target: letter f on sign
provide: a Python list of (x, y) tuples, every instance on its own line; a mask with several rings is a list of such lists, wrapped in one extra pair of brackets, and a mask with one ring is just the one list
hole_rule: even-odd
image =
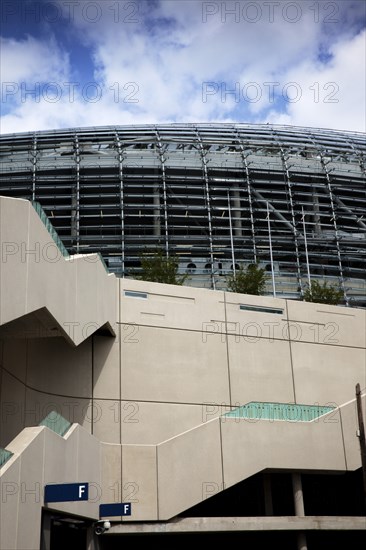
[(84, 493), (85, 493), (85, 485), (80, 485), (79, 488), (79, 499), (81, 499), (82, 498)]

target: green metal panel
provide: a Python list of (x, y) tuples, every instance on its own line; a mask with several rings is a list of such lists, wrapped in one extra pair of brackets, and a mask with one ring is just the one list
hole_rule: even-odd
[(332, 411), (335, 407), (326, 406), (298, 404), (261, 402), (250, 402), (243, 406), (237, 408), (223, 415), (222, 416), (240, 419), (284, 420), (294, 422), (307, 422), (312, 421), (319, 417)]
[(99, 252), (97, 253), (100, 260), (103, 265), (106, 272), (109, 273), (109, 270), (101, 253)]
[(13, 456), (13, 453), (5, 449), (1, 448), (0, 449), (0, 469), (7, 461), (7, 460)]
[(62, 436), (68, 431), (72, 424), (55, 411), (51, 411), (39, 424), (39, 426), (45, 426), (59, 435)]
[[(37, 213), (50, 235), (57, 246), (61, 253), (65, 258), (69, 258), (70, 256), (67, 250), (59, 236), (39, 202), (35, 201), (30, 201), (33, 207)], [(107, 266), (101, 253), (99, 251), (97, 254), (104, 267), (105, 271), (109, 274), (109, 270)]]
[(57, 246), (64, 257), (67, 258), (69, 257), (69, 254), (63, 243), (50, 221), (39, 202), (31, 201), (31, 203), (53, 240)]

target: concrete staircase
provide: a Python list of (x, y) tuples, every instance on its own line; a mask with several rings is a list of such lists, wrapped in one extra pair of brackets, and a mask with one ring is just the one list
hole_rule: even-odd
[(98, 254), (94, 254), (67, 256), (61, 247), (54, 230), (50, 232), (51, 224), (45, 224), (44, 216), (40, 216), (28, 200), (0, 197), (0, 325), (4, 334), (11, 334), (13, 329), (18, 335), (20, 331), (35, 330), (54, 336), (61, 334), (72, 344), (77, 345), (103, 326), (113, 335), (112, 326), (117, 317), (116, 310), (117, 306), (115, 276), (107, 272)]

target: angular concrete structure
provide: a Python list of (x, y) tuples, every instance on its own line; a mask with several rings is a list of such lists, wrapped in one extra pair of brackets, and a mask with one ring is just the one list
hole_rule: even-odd
[[(98, 255), (64, 256), (54, 233), (28, 201), (0, 197), (0, 406), (0, 491), (0, 549), (48, 550), (71, 544), (78, 548), (115, 548), (130, 533), (264, 531), (290, 532), (353, 530), (356, 537), (366, 529), (362, 497), (361, 459), (355, 392), (357, 382), (362, 387), (362, 403), (365, 411), (366, 363), (366, 309), (331, 306), (117, 278), (106, 271)], [(80, 488), (74, 500), (45, 501), (45, 486), (73, 484)], [(226, 497), (242, 490), (246, 496), (245, 513), (239, 507), (228, 515)], [(288, 483), (293, 482), (298, 500), (303, 480), (305, 516), (287, 495)], [(345, 480), (338, 504), (333, 504), (328, 479), (338, 487)], [(314, 501), (314, 487), (318, 487), (324, 504), (320, 515)], [(111, 528), (96, 536), (95, 532), (98, 520), (111, 522)], [(130, 504), (130, 508), (107, 508), (103, 505)], [(89, 492), (87, 500), (82, 499), (86, 484)], [(310, 538), (309, 549), (320, 547)]]

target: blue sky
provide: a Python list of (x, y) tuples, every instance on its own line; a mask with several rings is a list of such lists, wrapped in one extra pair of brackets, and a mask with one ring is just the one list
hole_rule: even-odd
[(366, 2), (362, 0), (315, 1), (299, 0), (292, 2), (284, 0), (269, 1), (133, 0), (3, 0), (1, 6), (1, 133), (81, 126), (178, 122), (243, 122), (289, 124), (366, 131), (366, 97)]

